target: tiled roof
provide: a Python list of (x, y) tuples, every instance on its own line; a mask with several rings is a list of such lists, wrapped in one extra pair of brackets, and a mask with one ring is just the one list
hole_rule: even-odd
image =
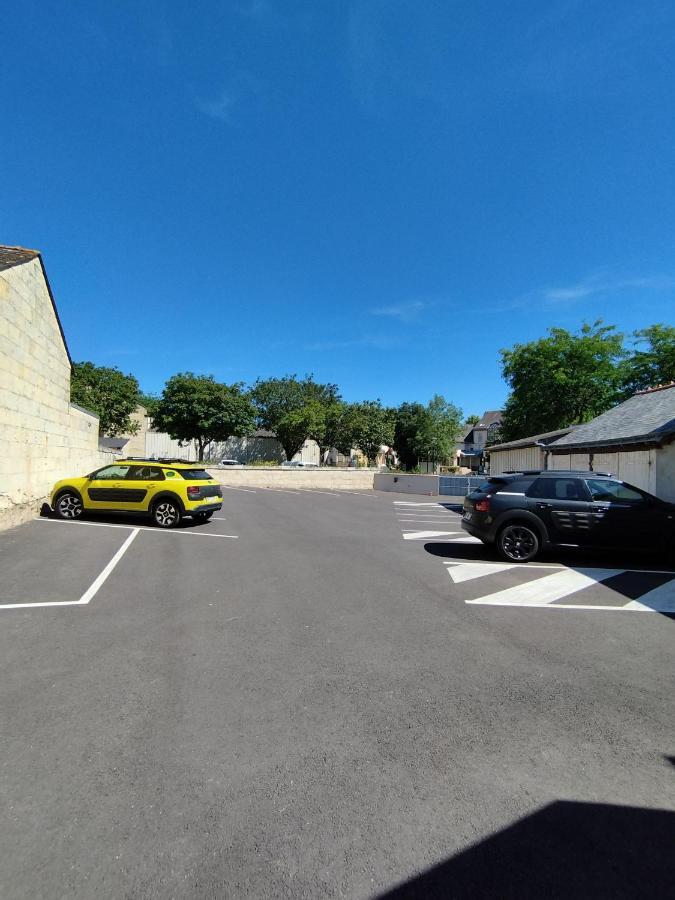
[(0, 245), (0, 271), (22, 264), (40, 256), (39, 251), (20, 247), (15, 247)]
[(668, 438), (675, 436), (675, 382), (637, 393), (624, 402), (587, 423), (580, 425), (571, 433), (556, 441), (552, 446), (553, 451), (561, 447), (566, 449), (640, 443), (657, 444)]
[(489, 453), (501, 450), (506, 450), (534, 446), (538, 443), (542, 443), (548, 445), (560, 438), (568, 434), (580, 426), (569, 426), (569, 427), (535, 435), (507, 442), (492, 445), (486, 448)]
[(497, 423), (501, 423), (503, 416), (503, 411), (499, 410), (489, 410), (484, 412), (484, 413), (479, 424), (487, 427)]

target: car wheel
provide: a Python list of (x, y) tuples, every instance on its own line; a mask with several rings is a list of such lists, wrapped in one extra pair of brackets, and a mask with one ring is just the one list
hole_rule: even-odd
[(180, 522), (182, 517), (180, 508), (175, 501), (168, 499), (162, 499), (157, 502), (153, 508), (152, 517), (155, 524), (162, 528), (169, 528), (176, 527)]
[(522, 523), (512, 523), (502, 528), (497, 537), (497, 549), (501, 558), (507, 561), (517, 563), (524, 563), (536, 558), (540, 548), (540, 538), (534, 528)]
[(198, 513), (193, 514), (193, 519), (198, 522), (205, 522), (211, 519), (212, 515), (213, 515), (213, 511), (208, 511), (210, 512)]
[(66, 491), (59, 496), (55, 504), (54, 511), (59, 518), (66, 519), (77, 519), (81, 517), (84, 511), (83, 503), (79, 495), (72, 491)]

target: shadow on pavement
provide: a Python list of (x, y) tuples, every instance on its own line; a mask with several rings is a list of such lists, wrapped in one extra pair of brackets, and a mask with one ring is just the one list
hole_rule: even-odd
[[(111, 514), (103, 513), (99, 514), (86, 512), (78, 521), (122, 525), (133, 527), (143, 526), (148, 527), (155, 527), (159, 531), (164, 530), (154, 525), (149, 515), (141, 515)], [(179, 530), (195, 528), (203, 528), (207, 523), (198, 521), (192, 518), (187, 517), (182, 519), (179, 525), (171, 530)], [(40, 512), (40, 517), (59, 520), (47, 503), (43, 503)]]
[(532, 900), (542, 898), (618, 898), (673, 897), (675, 887), (675, 812), (589, 803), (557, 801), (380, 896), (379, 900), (397, 900), (429, 898), (499, 898), (503, 900)]
[[(641, 553), (634, 551), (599, 550), (560, 546), (543, 551), (533, 563), (553, 563), (573, 567), (595, 567), (621, 569), (637, 568), (642, 569), (655, 569), (675, 574), (675, 567), (661, 559), (657, 554)], [(490, 544), (467, 543), (457, 542), (428, 542), (423, 545), (427, 553), (442, 558), (471, 561), (494, 561), (500, 559), (494, 546)], [(522, 567), (527, 567), (528, 563), (523, 563)]]

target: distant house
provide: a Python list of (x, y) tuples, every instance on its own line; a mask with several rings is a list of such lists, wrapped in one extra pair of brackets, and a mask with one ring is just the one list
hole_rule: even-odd
[(456, 464), (461, 467), (477, 471), (482, 467), (483, 456), (486, 445), (492, 442), (498, 434), (501, 427), (503, 412), (499, 410), (485, 411), (479, 423), (466, 425), (456, 449)]
[(587, 423), (581, 425), (551, 444), (550, 468), (562, 469), (569, 468), (610, 472), (622, 479), (667, 500), (675, 501), (675, 382), (642, 391)]

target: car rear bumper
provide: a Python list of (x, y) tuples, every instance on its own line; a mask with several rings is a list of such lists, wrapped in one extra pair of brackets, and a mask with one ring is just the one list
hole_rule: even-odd
[(461, 528), (470, 534), (470, 535), (479, 539), (490, 543), (494, 541), (494, 533), (487, 529), (479, 527), (475, 524), (462, 518), (461, 523)]
[(216, 511), (222, 509), (222, 500), (218, 500), (217, 502), (210, 502), (197, 505), (186, 510), (186, 514), (201, 513)]

